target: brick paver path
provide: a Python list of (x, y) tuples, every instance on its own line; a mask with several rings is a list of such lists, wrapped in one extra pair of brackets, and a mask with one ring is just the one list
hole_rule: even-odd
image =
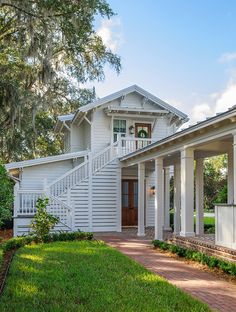
[(132, 258), (144, 266), (151, 271), (163, 277), (173, 284), (208, 304), (213, 310), (222, 311), (229, 311), (231, 312), (236, 311), (236, 285), (230, 282), (228, 282), (211, 273), (203, 271), (177, 259), (168, 256), (153, 249), (150, 244), (150, 240), (132, 237), (127, 237), (117, 234), (110, 234), (108, 235), (97, 235), (96, 238), (104, 241), (111, 246), (116, 248), (124, 254)]

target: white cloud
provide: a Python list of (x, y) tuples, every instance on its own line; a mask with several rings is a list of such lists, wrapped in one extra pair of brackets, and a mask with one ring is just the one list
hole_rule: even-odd
[(217, 113), (221, 113), (228, 110), (230, 108), (235, 105), (236, 105), (236, 82), (235, 80), (231, 80), (221, 92), (217, 92), (209, 95), (207, 96), (205, 101), (197, 101), (197, 102), (193, 107), (189, 113), (190, 121), (191, 124), (198, 122), (196, 121), (201, 121), (207, 118), (207, 117), (211, 117), (215, 115)]
[(229, 52), (222, 54), (223, 55), (219, 58), (219, 62), (222, 63), (228, 63), (236, 60), (236, 52)]
[(226, 110), (229, 108), (235, 105), (236, 105), (236, 82), (233, 82), (233, 81), (229, 83), (225, 89), (218, 97), (215, 104), (215, 113), (227, 111)]
[(211, 116), (212, 112), (212, 109), (209, 104), (205, 103), (201, 103), (203, 104), (198, 104), (194, 106), (191, 112), (191, 122), (195, 123), (202, 120), (207, 119), (205, 118)]
[(112, 52), (116, 52), (117, 50), (123, 42), (122, 28), (122, 24), (120, 19), (118, 18), (112, 18), (114, 19), (106, 20), (102, 20), (101, 24), (102, 25), (98, 28), (97, 33), (102, 39), (104, 43), (107, 47), (111, 49)]

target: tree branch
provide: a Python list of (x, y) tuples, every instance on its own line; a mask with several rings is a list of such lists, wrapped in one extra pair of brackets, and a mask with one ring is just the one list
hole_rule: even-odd
[[(41, 15), (38, 15), (31, 12), (25, 10), (13, 4), (9, 3), (2, 3), (1, 6), (2, 7), (6, 6), (11, 7), (24, 13), (33, 17), (38, 18), (45, 18), (45, 16)], [(58, 17), (70, 14), (73, 12), (66, 12), (68, 13), (63, 13), (51, 15), (47, 15), (46, 17), (49, 18)]]

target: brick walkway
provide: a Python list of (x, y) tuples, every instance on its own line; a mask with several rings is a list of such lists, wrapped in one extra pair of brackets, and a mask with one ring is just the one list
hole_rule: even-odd
[(222, 311), (236, 311), (236, 285), (230, 282), (225, 281), (214, 274), (202, 271), (202, 270), (191, 266), (183, 262), (152, 249), (150, 244), (150, 240), (138, 238), (133, 236), (128, 237), (121, 234), (113, 234), (106, 235), (96, 235), (97, 239), (103, 240), (111, 246), (116, 248), (123, 253), (137, 261), (151, 271), (167, 279), (171, 283), (187, 292), (208, 304), (213, 310)]

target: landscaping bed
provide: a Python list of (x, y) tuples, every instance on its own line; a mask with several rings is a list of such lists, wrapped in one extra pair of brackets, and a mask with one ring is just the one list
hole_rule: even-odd
[(207, 266), (208, 268), (212, 269), (216, 269), (234, 278), (236, 277), (236, 264), (228, 261), (223, 260), (213, 256), (210, 256), (202, 252), (192, 249), (161, 241), (157, 240), (154, 240), (153, 243), (154, 247), (157, 248), (161, 249), (161, 250), (170, 252), (188, 260), (194, 261)]
[(99, 241), (72, 241), (70, 242), (58, 242), (28, 245), (19, 249), (14, 256), (10, 269), (6, 285), (0, 303), (0, 311), (8, 312), (17, 311), (38, 311), (112, 311), (210, 311), (207, 306), (183, 292), (160, 277), (150, 272), (134, 261), (112, 248)]

